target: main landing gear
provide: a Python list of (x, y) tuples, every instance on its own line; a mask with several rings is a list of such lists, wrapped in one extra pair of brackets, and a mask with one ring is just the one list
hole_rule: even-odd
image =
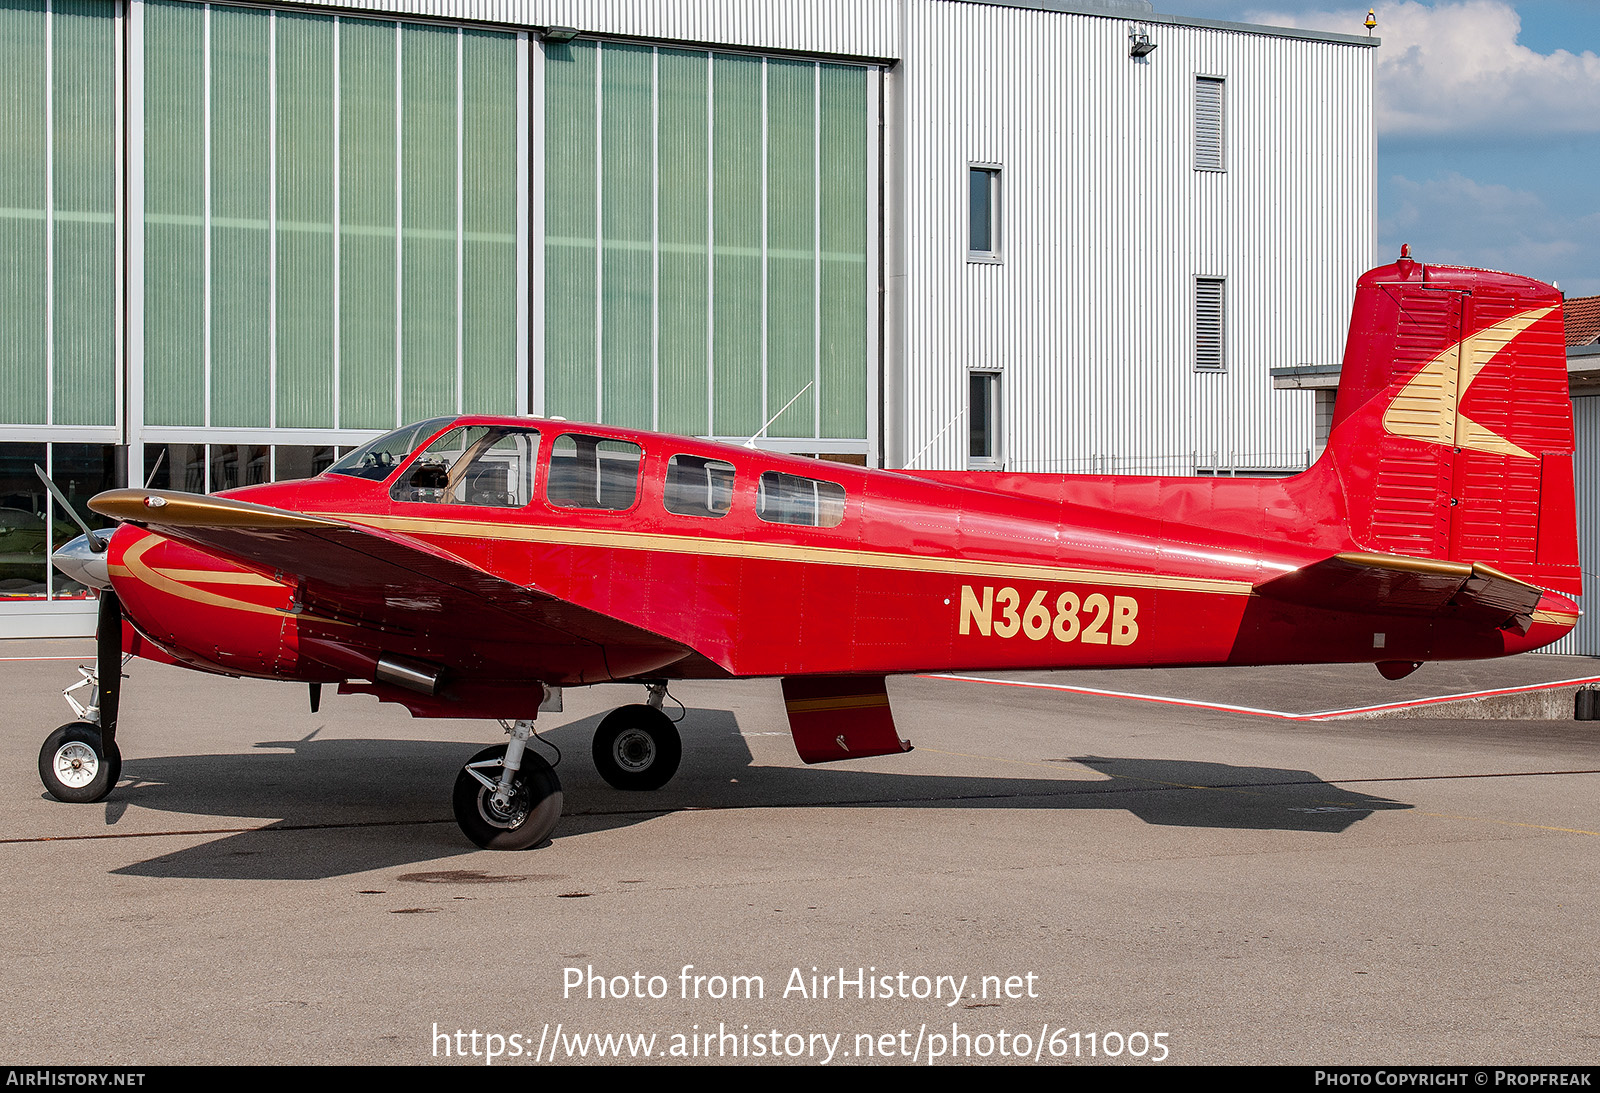
[(564, 797), (556, 771), (538, 755), (526, 749), (534, 722), (520, 719), (510, 728), (511, 742), (486, 749), (474, 756), (457, 776), (452, 799), (454, 813), (462, 832), (476, 845), (484, 849), (515, 850), (531, 848), (547, 840), (561, 816)]
[[(482, 750), (465, 765), (456, 779), (452, 801), (457, 824), (472, 843), (485, 849), (516, 850), (538, 846), (550, 836), (560, 818), (564, 797), (558, 776), (552, 766), (527, 747), (533, 736), (533, 721), (521, 719), (508, 728), (510, 742)], [(647, 683), (648, 702), (620, 707), (605, 717), (594, 735), (591, 752), (599, 773), (613, 787), (626, 790), (651, 790), (666, 785), (678, 768), (682, 752), (681, 739), (673, 722), (661, 709), (666, 683)]]
[(648, 703), (622, 706), (603, 719), (592, 740), (592, 756), (598, 771), (609, 784), (618, 789), (644, 791), (663, 787), (677, 771), (681, 758), (681, 739), (674, 724), (660, 708), (667, 689), (664, 683), (647, 684), (649, 694)]

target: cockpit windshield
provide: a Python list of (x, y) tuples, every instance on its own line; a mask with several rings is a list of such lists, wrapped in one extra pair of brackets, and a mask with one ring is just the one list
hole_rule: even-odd
[(453, 419), (445, 416), (409, 425), (384, 435), (345, 455), (329, 468), (329, 472), (376, 481), (386, 480), (393, 472), (420, 444)]

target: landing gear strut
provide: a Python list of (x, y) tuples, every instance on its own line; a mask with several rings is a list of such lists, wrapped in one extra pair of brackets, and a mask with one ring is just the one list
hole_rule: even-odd
[(592, 757), (601, 776), (614, 788), (641, 791), (660, 788), (672, 778), (681, 760), (681, 739), (674, 724), (659, 708), (666, 689), (664, 683), (649, 684), (649, 703), (621, 706), (603, 719), (593, 738)]

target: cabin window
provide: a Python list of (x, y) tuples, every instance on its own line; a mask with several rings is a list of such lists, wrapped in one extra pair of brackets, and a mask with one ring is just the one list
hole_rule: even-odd
[(721, 517), (731, 511), (735, 470), (733, 465), (725, 461), (689, 455), (675, 455), (669, 460), (663, 493), (663, 503), (666, 510), (674, 514), (703, 517)]
[(637, 497), (640, 463), (643, 452), (638, 445), (621, 440), (571, 433), (557, 437), (553, 445), (547, 487), (547, 497), (551, 504), (561, 507), (620, 511), (632, 507)]
[(447, 423), (449, 419), (439, 418), (423, 421), (388, 433), (344, 456), (329, 468), (330, 472), (377, 481), (386, 480), (401, 462), (405, 460), (422, 440)]
[(436, 439), (411, 465), (390, 491), (396, 501), (459, 504), (482, 507), (521, 508), (531, 499), (539, 435), (535, 430), (480, 426), (454, 428)]
[(842, 523), (846, 496), (844, 488), (836, 483), (770, 471), (762, 474), (759, 480), (757, 515), (766, 522), (830, 528)]

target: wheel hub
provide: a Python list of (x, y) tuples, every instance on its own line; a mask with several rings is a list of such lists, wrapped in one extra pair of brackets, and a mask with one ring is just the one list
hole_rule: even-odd
[(636, 729), (630, 729), (620, 733), (613, 746), (613, 755), (619, 767), (630, 772), (638, 772), (646, 770), (656, 761), (656, 745), (654, 739), (646, 732)]
[(99, 769), (99, 760), (93, 750), (82, 742), (73, 741), (62, 745), (56, 752), (54, 766), (57, 777), (65, 785), (74, 789), (84, 788), (94, 781)]
[(495, 793), (487, 789), (481, 790), (478, 797), (479, 813), (486, 822), (496, 827), (511, 830), (517, 828), (526, 820), (530, 812), (525, 782), (519, 778), (514, 784), (511, 799), (503, 809), (497, 802)]

